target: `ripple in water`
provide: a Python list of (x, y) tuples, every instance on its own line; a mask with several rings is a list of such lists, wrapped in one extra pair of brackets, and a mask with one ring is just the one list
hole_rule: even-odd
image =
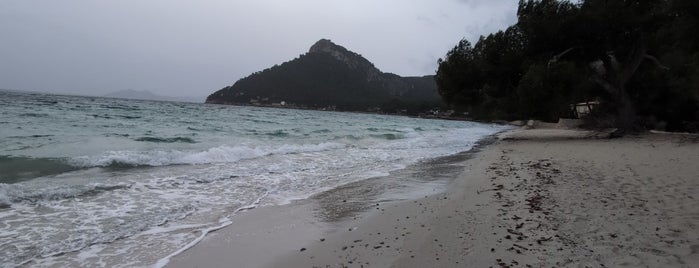
[[(399, 171), (419, 163), (469, 150), (478, 139), (504, 129), (498, 126), (467, 122), (431, 120), (377, 115), (142, 101), (100, 98), (0, 92), (0, 112), (3, 116), (3, 130), (0, 134), (0, 256), (0, 266), (55, 266), (62, 267), (106, 265), (112, 267), (149, 266), (202, 237), (205, 233), (230, 223), (237, 212), (246, 207), (283, 204), (347, 185), (397, 172), (401, 174), (424, 174), (417, 171)], [(431, 182), (427, 180), (400, 180), (407, 187)]]

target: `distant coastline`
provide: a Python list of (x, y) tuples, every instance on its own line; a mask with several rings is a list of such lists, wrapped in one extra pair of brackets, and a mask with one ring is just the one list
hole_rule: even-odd
[(184, 102), (191, 103), (204, 103), (206, 97), (202, 96), (187, 96), (183, 97), (171, 96), (163, 96), (152, 93), (148, 91), (133, 91), (136, 92), (141, 92), (147, 94), (142, 96), (121, 94), (119, 94), (127, 91), (117, 91), (106, 94), (99, 94), (91, 95), (67, 92), (51, 92), (39, 90), (6, 89), (0, 89), (0, 92), (6, 92), (22, 94), (41, 94), (45, 95), (68, 96), (109, 98), (137, 100), (154, 101)]
[(372, 108), (365, 110), (344, 110), (331, 107), (314, 107), (295, 105), (281, 105), (277, 103), (272, 103), (268, 104), (258, 103), (254, 104), (246, 103), (220, 102), (205, 102), (205, 104), (218, 105), (249, 107), (271, 108), (322, 111), (368, 114), (403, 116), (416, 118), (431, 119), (462, 121), (482, 122), (487, 123), (497, 123), (494, 121), (486, 121), (478, 120), (465, 116), (456, 115), (453, 110), (441, 110), (437, 108), (427, 111), (431, 113), (424, 112), (416, 113), (409, 113), (408, 111), (402, 112), (399, 111), (395, 112), (390, 112), (382, 111), (377, 108)]
[(130, 99), (145, 100), (166, 101), (185, 102), (200, 103), (206, 98), (202, 97), (195, 97), (193, 96), (189, 97), (185, 97), (165, 96), (156, 94), (151, 92), (147, 90), (136, 90), (128, 89), (126, 90), (122, 90), (111, 92), (107, 94), (103, 95), (103, 97), (112, 98)]

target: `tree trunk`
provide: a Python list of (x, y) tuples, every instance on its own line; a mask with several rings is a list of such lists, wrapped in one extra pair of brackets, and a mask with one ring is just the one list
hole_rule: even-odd
[(648, 57), (646, 46), (639, 40), (629, 52), (629, 55), (623, 63), (619, 62), (613, 54), (608, 54), (606, 59), (602, 60), (603, 64), (603, 71), (597, 70), (598, 74), (593, 76), (592, 80), (598, 84), (611, 95), (617, 106), (617, 116), (615, 122), (617, 129), (614, 133), (610, 134), (610, 138), (620, 137), (629, 132), (634, 132), (638, 129), (636, 125), (636, 111), (632, 100), (626, 89), (626, 85), (638, 69), (643, 60)]
[(610, 134), (610, 138), (616, 138), (621, 137), (630, 132), (636, 131), (636, 112), (635, 107), (630, 97), (624, 88), (619, 89), (620, 94), (617, 97), (617, 115), (615, 125), (617, 126), (617, 130)]

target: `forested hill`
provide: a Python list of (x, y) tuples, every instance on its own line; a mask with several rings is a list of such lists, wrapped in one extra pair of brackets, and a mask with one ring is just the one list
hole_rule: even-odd
[(505, 30), (482, 37), (473, 45), (465, 39), (460, 42), (440, 60), (436, 78), (441, 95), (455, 110), (469, 113), (471, 117), (481, 119), (538, 119), (555, 122), (558, 118), (571, 116), (571, 103), (599, 103), (586, 118), (600, 127), (616, 127), (621, 135), (627, 131), (635, 132), (650, 129), (699, 132), (699, 39), (696, 34), (699, 27), (699, 0), (613, 0), (583, 0), (575, 1), (553, 0), (519, 0), (517, 22)]
[(217, 91), (206, 98), (206, 103), (243, 105), (280, 106), (295, 108), (325, 109), (349, 111), (367, 111), (391, 113), (420, 113), (442, 105), (442, 101), (438, 93), (434, 76), (412, 77), (403, 77), (389, 73), (383, 73), (364, 57), (322, 38), (312, 46), (307, 53), (295, 59), (253, 74), (238, 81), (234, 84)]

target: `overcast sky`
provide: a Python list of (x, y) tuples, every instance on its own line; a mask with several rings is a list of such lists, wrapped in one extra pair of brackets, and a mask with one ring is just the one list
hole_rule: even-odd
[(148, 90), (157, 94), (173, 96), (205, 96), (252, 73), (292, 59), (306, 52), (311, 45), (321, 38), (326, 38), (364, 56), (383, 71), (406, 76), (434, 74), (437, 60), (464, 37), (473, 42), (481, 35), (504, 29), (516, 21), (517, 0), (216, 0), (43, 0), (1, 0), (0, 5), (0, 88), (80, 94), (99, 95), (122, 89)]

